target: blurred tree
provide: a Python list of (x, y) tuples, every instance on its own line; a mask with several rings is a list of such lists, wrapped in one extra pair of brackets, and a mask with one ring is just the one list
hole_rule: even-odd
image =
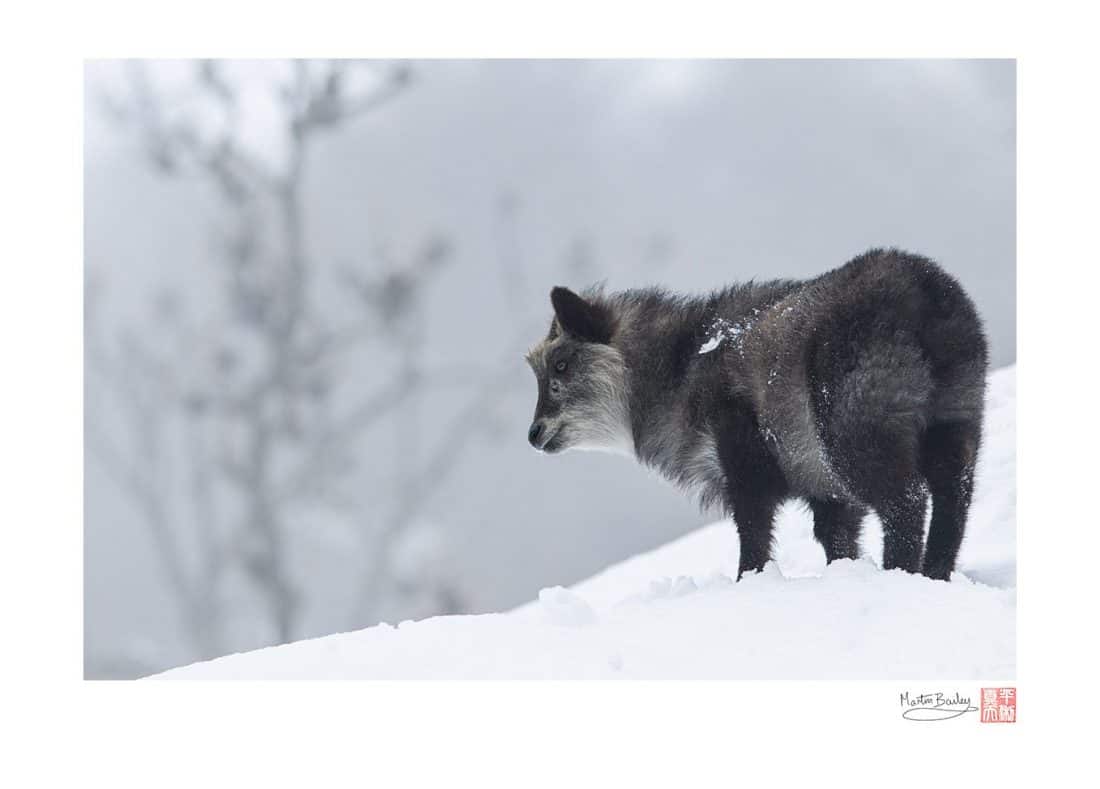
[[(195, 62), (184, 94), (167, 96), (141, 63), (131, 63), (128, 93), (104, 98), (108, 113), (137, 134), (152, 167), (167, 176), (192, 176), (210, 185), (221, 203), (216, 260), (221, 291), (213, 317), (190, 315), (180, 295), (168, 289), (154, 299), (148, 326), (104, 338), (97, 307), (100, 282), (88, 280), (86, 348), (88, 366), (107, 384), (114, 405), (125, 418), (128, 440), (115, 443), (94, 417), (86, 421), (87, 445), (137, 507), (152, 536), (196, 658), (222, 655), (241, 584), (262, 603), (269, 632), (235, 649), (289, 641), (298, 635), (305, 591), (293, 574), (288, 517), (296, 506), (318, 502), (343, 511), (362, 531), (363, 585), (353, 604), (353, 624), (368, 625), (387, 596), (444, 600), (446, 609), (461, 610), (464, 604), (453, 579), (409, 571), (408, 530), (470, 441), (493, 426), (492, 402), (515, 371), (510, 364), (488, 371), (464, 370), (476, 390), (428, 452), (402, 453), (398, 487), (368, 509), (361, 495), (349, 495), (340, 485), (356, 475), (356, 451), (367, 430), (400, 413), (411, 436), (419, 419), (410, 405), (422, 391), (449, 378), (449, 371), (426, 371), (422, 365), (423, 296), (452, 253), (446, 238), (429, 237), (414, 258), (376, 270), (362, 265), (341, 270), (339, 284), (354, 300), (354, 312), (342, 323), (314, 298), (321, 269), (307, 250), (303, 193), (310, 151), (320, 137), (386, 105), (412, 84), (408, 66), (345, 61), (293, 61), (262, 89), (273, 91), (276, 120), (266, 128), (266, 147), (242, 130), (243, 107), (256, 98), (220, 62)], [(395, 370), (364, 397), (349, 399), (347, 387), (357, 368), (350, 355), (378, 340), (398, 359)], [(180, 453), (186, 460), (184, 474), (173, 464)], [(404, 556), (398, 578), (393, 571), (395, 556)]]

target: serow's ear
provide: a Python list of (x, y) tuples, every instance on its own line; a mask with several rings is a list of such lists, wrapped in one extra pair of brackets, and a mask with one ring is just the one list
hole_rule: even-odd
[(567, 288), (558, 286), (551, 290), (551, 301), (558, 321), (565, 333), (584, 341), (606, 344), (610, 343), (613, 330), (613, 322), (610, 312), (606, 307), (589, 302)]

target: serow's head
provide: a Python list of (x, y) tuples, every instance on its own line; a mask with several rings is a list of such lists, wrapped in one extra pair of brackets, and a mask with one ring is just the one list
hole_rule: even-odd
[(583, 297), (564, 287), (556, 287), (550, 292), (554, 315), (548, 335), (526, 355), (537, 380), (538, 396), (534, 417), (528, 433), (528, 440), (535, 449), (548, 453), (556, 453), (570, 448), (629, 452), (632, 446), (627, 409), (626, 375), (623, 357), (613, 344), (616, 328), (616, 319), (612, 308), (598, 296)]

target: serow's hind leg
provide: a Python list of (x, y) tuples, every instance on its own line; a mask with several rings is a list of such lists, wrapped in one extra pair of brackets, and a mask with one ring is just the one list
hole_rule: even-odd
[(927, 495), (920, 466), (920, 444), (933, 394), (932, 372), (909, 317), (882, 304), (846, 321), (846, 325), (833, 328), (845, 341), (833, 343), (818, 361), (817, 381), (829, 383), (829, 397), (817, 401), (828, 458), (855, 499), (876, 511), (883, 525), (883, 568), (920, 571)]
[(927, 481), (932, 497), (932, 518), (922, 568), (923, 574), (933, 579), (948, 580), (953, 571), (965, 529), (966, 521), (973, 490), (974, 474), (980, 437), (980, 428), (974, 422), (956, 422), (932, 425), (927, 431), (922, 446), (921, 469)]
[(814, 536), (823, 547), (826, 555), (827, 562), (830, 563), (838, 559), (856, 559), (859, 555), (859, 543), (862, 521), (866, 513), (864, 509), (836, 501), (811, 499), (809, 503), (814, 517)]
[(924, 520), (927, 507), (927, 492), (920, 478), (913, 477), (878, 502), (875, 507), (883, 526), (883, 569), (902, 569), (915, 574), (920, 570), (923, 542)]
[(900, 419), (882, 424), (866, 425), (852, 432), (849, 451), (841, 456), (847, 462), (841, 469), (859, 500), (873, 508), (878, 515), (883, 527), (883, 569), (898, 568), (915, 573), (920, 571), (923, 542), (924, 521), (928, 495), (920, 469), (919, 430), (910, 420)]

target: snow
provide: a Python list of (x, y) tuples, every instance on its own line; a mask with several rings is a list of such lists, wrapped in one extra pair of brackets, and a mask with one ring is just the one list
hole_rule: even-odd
[(541, 590), (538, 599), (538, 610), (544, 621), (550, 624), (569, 626), (582, 626), (591, 624), (596, 621), (596, 615), (591, 606), (581, 597), (568, 589), (559, 586)]
[(700, 355), (708, 353), (716, 349), (724, 339), (724, 334), (720, 332), (710, 337), (700, 348), (698, 352)]
[(725, 340), (738, 340), (743, 334), (747, 327), (739, 324), (735, 326), (723, 318), (716, 318), (712, 323), (708, 331), (708, 339), (698, 350), (699, 355), (710, 353), (721, 345)]
[(542, 589), (536, 601), (506, 613), (438, 617), (371, 628), (227, 657), (166, 672), (157, 678), (178, 679), (524, 678), (949, 679), (1012, 678), (1015, 674), (1015, 367), (990, 375), (986, 427), (971, 516), (957, 571), (949, 584), (875, 566), (881, 553), (881, 525), (871, 516), (864, 525), (863, 558), (825, 565), (822, 550), (812, 539), (809, 516), (801, 506), (785, 506), (777, 522), (776, 559), (760, 573), (733, 584), (738, 552), (736, 532), (729, 522), (717, 522), (653, 551), (632, 558), (568, 588)]

